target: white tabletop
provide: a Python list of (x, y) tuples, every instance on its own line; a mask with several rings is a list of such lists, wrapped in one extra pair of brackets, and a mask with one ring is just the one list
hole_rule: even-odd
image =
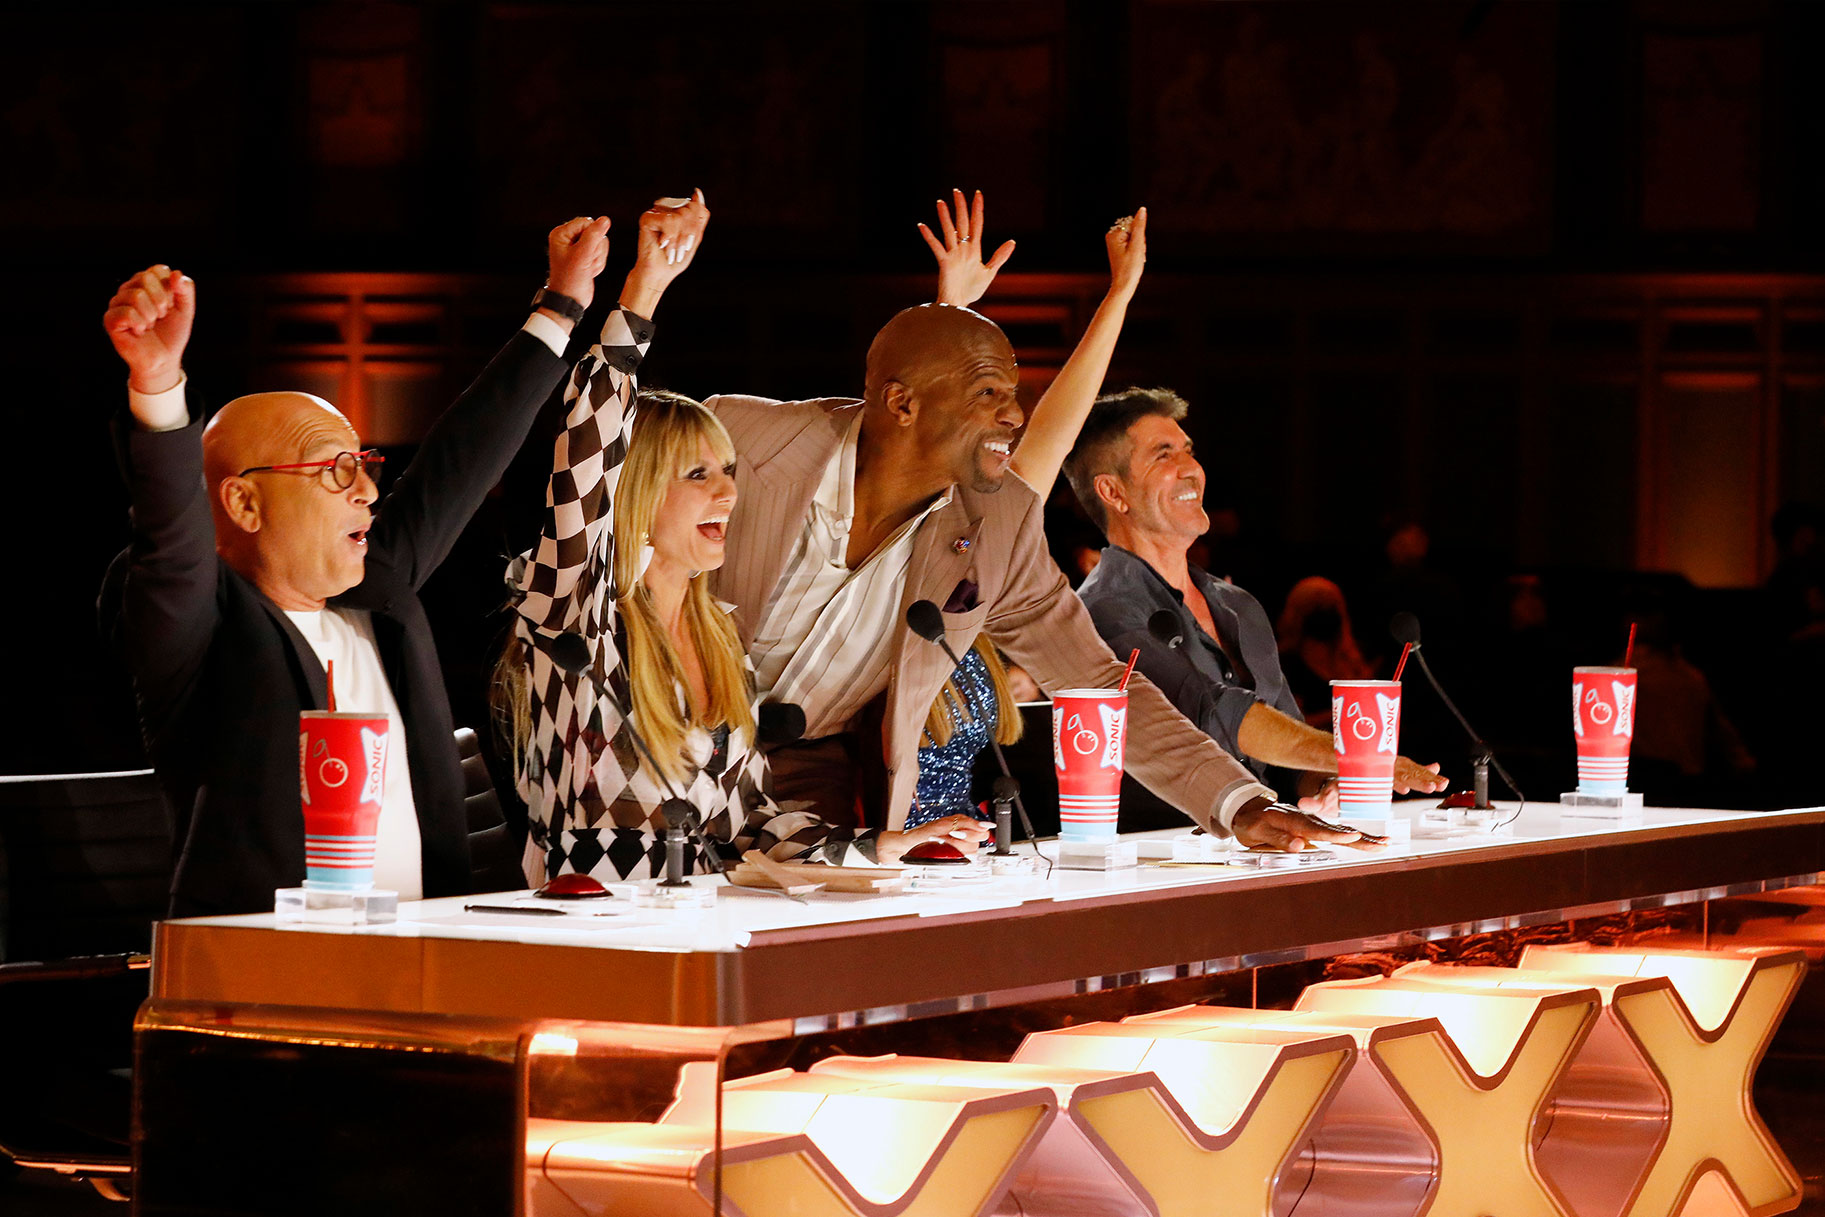
[[(271, 914), (192, 919), (187, 924), (387, 937), (461, 939), (664, 952), (723, 952), (743, 949), (758, 935), (822, 927), (835, 928), (891, 918), (933, 918), (1194, 887), (1244, 883), (1321, 881), (1325, 875), (1358, 874), (1371, 870), (1433, 868), (1470, 855), (1549, 852), (1616, 839), (1727, 832), (1732, 825), (1818, 817), (1825, 808), (1762, 812), (1651, 808), (1619, 819), (1589, 817), (1555, 803), (1528, 803), (1511, 824), (1495, 829), (1458, 829), (1439, 836), (1417, 835), (1371, 853), (1334, 846), (1331, 861), (1289, 870), (1264, 871), (1250, 867), (1160, 865), (1184, 831), (1167, 830), (1124, 837), (1140, 846), (1142, 866), (1112, 871), (1053, 870), (1049, 877), (998, 877), (948, 882), (934, 876), (930, 889), (878, 895), (815, 892), (795, 901), (775, 892), (725, 887), (716, 877), (698, 877), (692, 882), (719, 888), (713, 910), (640, 908), (629, 899), (635, 885), (615, 885), (613, 899), (583, 902), (540, 901), (526, 891), (402, 903), (396, 924), (360, 927), (334, 916), (305, 923), (281, 923)], [(559, 909), (562, 917), (469, 911), (476, 904)], [(1434, 800), (1409, 800), (1396, 805), (1396, 814), (1411, 819)], [(1517, 811), (1515, 803), (1497, 803), (1506, 817)], [(1057, 844), (1047, 841), (1039, 848), (1055, 857)]]

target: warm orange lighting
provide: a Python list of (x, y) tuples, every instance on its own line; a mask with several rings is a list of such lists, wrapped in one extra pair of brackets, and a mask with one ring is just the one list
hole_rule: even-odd
[(1751, 1089), (1756, 1069), (1803, 976), (1806, 958), (1801, 951), (1767, 948), (1703, 951), (1575, 946), (1526, 948), (1522, 969), (1559, 975), (1580, 982), (1591, 972), (1642, 978), (1665, 977), (1672, 988), (1614, 989), (1609, 1001), (1616, 1019), (1634, 1039), (1669, 1093), (1669, 1120), (1665, 1140), (1627, 1211), (1628, 1217), (1738, 1210), (1756, 1217), (1793, 1210), (1802, 1200), (1799, 1178), (1755, 1110)]
[(1535, 1149), (1549, 1100), (1597, 1017), (1601, 1000), (1593, 989), (1532, 990), (1466, 986), (1461, 990), (1376, 978), (1315, 984), (1304, 991), (1294, 1008), (1305, 1011), (1438, 1019), (1446, 1034), (1405, 1037), (1376, 1045), (1371, 1052), (1431, 1128), (1439, 1149), (1439, 1180), (1428, 1211), (1439, 1214), (1529, 1213), (1571, 1215), (1567, 1199), (1543, 1171)]
[(1209, 1213), (1219, 1196), (1223, 1213), (1270, 1217), (1283, 1207), (1282, 1184), (1296, 1194), (1306, 1181), (1300, 1168), (1300, 1150), (1345, 1077), (1356, 1050), (1347, 1036), (1310, 1030), (1097, 1023), (1029, 1035), (1014, 1058), (1020, 1064), (1148, 1072), (1158, 1077), (1163, 1089), (1138, 1090), (1081, 1100), (1075, 1107), (1086, 1128), (1122, 1162), (1160, 1217)]

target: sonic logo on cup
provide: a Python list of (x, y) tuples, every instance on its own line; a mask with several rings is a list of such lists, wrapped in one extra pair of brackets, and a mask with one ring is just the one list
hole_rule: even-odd
[(1106, 704), (1098, 705), (1104, 731), (1104, 746), (1098, 767), (1105, 769), (1119, 769), (1122, 746), (1122, 735), (1125, 724), (1125, 710), (1117, 710)]
[(307, 806), (311, 803), (309, 791), (309, 785), (305, 775), (305, 766), (308, 759), (308, 732), (301, 732), (299, 737), (300, 759), (300, 787), (302, 803)]
[(1341, 755), (1345, 750), (1342, 736), (1343, 706), (1344, 699), (1340, 694), (1332, 697), (1332, 714), (1334, 751)]
[(1593, 724), (1600, 726), (1608, 725), (1612, 719), (1614, 712), (1610, 704), (1602, 700), (1599, 692), (1593, 687), (1586, 696), (1585, 700), (1589, 705), (1588, 713)]
[[(1634, 685), (1621, 681), (1613, 681), (1611, 685), (1615, 701), (1615, 721), (1612, 731), (1613, 736), (1632, 736), (1632, 705), (1636, 691)], [(1596, 718), (1595, 709), (1592, 717)]]
[(1396, 753), (1398, 726), (1399, 698), (1377, 693), (1376, 697), (1381, 725), (1377, 751), (1392, 754)]
[(1583, 686), (1581, 682), (1574, 682), (1573, 689), (1574, 712), (1573, 723), (1575, 736), (1582, 738), (1584, 734), (1583, 717), (1580, 711), (1582, 702)]
[(1055, 770), (1062, 772), (1065, 768), (1065, 764), (1062, 749), (1062, 733), (1061, 720), (1064, 712), (1055, 706), (1053, 715), (1054, 719), (1052, 737), (1053, 735)]
[(360, 731), (365, 765), (365, 772), (360, 802), (367, 804), (380, 804), (389, 734), (364, 727)]
[(1095, 731), (1085, 726), (1080, 715), (1073, 713), (1064, 725), (1070, 735), (1073, 749), (1080, 755), (1090, 755), (1097, 750), (1100, 741)]

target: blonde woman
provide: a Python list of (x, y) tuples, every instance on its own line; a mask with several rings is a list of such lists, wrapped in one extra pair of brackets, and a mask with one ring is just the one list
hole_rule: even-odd
[[(1079, 343), (1035, 407), (1012, 460), (1011, 469), (1043, 499), (1047, 497), (1102, 385), (1146, 259), (1146, 210), (1117, 221), (1104, 236), (1111, 274), (1110, 287)], [(1012, 744), (1021, 736), (1021, 721), (1007, 670), (987, 637), (978, 637), (932, 705), (919, 754), (919, 776), (914, 806), (905, 823), (909, 828), (954, 815), (974, 814), (971, 791), (974, 762), (993, 735), (999, 744)], [(966, 307), (979, 299), (1015, 249), (1012, 241), (1003, 243), (985, 263), (983, 256), (984, 199), (978, 190), (967, 208), (962, 192), (955, 191), (952, 208), (939, 199), (937, 217), (941, 238), (923, 223), (918, 227), (939, 264), (938, 303)]]
[[(733, 445), (715, 416), (695, 401), (670, 393), (636, 393), (636, 372), (652, 337), (651, 315), (664, 290), (693, 260), (710, 216), (700, 191), (688, 201), (663, 200), (640, 218), (636, 264), (600, 338), (570, 379), (565, 429), (556, 442), (544, 527), (537, 548), (513, 562), (508, 577), (516, 595), (515, 641), (504, 657), (496, 696), (514, 737), (519, 791), (528, 804), (530, 830), (524, 870), (533, 884), (563, 873), (585, 873), (605, 882), (661, 874), (664, 867), (662, 803), (676, 790), (697, 809), (707, 840), (784, 859), (809, 853), (827, 861), (893, 861), (916, 840), (946, 835), (953, 826), (941, 821), (915, 832), (879, 833), (836, 828), (808, 814), (781, 811), (770, 796), (765, 758), (755, 745), (753, 679), (727, 606), (711, 598), (703, 573), (722, 566), (726, 523), (736, 498)], [(629, 713), (651, 758), (636, 745), (624, 714)], [(573, 652), (562, 665), (554, 660), (553, 645)], [(578, 640), (587, 663), (573, 663)]]

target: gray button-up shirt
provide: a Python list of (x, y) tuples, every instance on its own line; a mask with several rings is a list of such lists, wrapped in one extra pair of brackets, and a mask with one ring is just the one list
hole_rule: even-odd
[[(1242, 753), (1236, 737), (1248, 709), (1259, 702), (1303, 722), (1302, 712), (1282, 673), (1274, 630), (1261, 604), (1245, 591), (1194, 566), (1189, 569), (1192, 580), (1203, 595), (1223, 644), (1205, 634), (1180, 596), (1147, 562), (1121, 547), (1108, 546), (1079, 591), (1099, 633), (1121, 660), (1137, 647), (1141, 653), (1136, 667), (1190, 720), (1266, 781), (1269, 766)], [(1176, 650), (1153, 636), (1148, 627), (1149, 618), (1162, 608), (1174, 613), (1183, 642)]]

